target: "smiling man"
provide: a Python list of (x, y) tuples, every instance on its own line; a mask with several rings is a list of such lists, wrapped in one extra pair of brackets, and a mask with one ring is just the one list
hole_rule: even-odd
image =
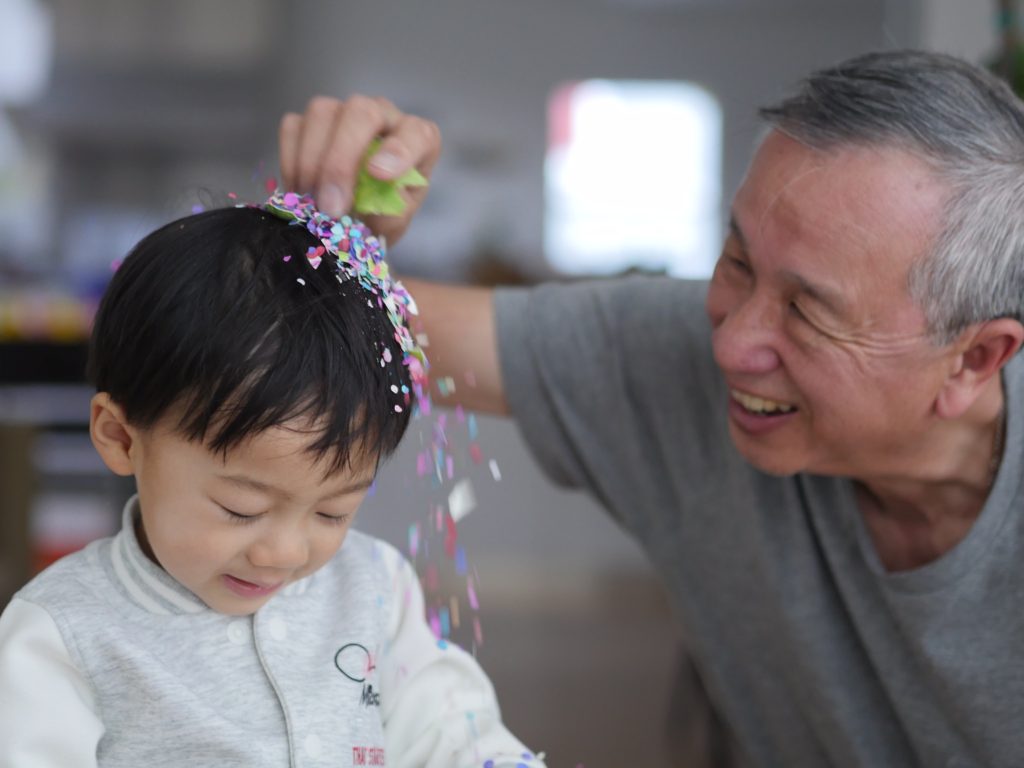
[[(642, 543), (674, 597), (697, 671), (746, 762), (762, 765), (907, 766), (1018, 765), (1023, 760), (1024, 614), (1024, 492), (1020, 487), (1024, 426), (1024, 368), (1017, 356), (1024, 332), (1024, 110), (1010, 90), (979, 68), (948, 57), (904, 51), (863, 56), (810, 76), (793, 97), (761, 113), (771, 125), (733, 202), (728, 237), (710, 283), (638, 278), (495, 292), (413, 284), (438, 377), (474, 370), (478, 386), (461, 392), (468, 407), (514, 415), (539, 462), (561, 483), (587, 490)], [(381, 102), (337, 103), (333, 113), (322, 104), (281, 124), (285, 177), (310, 188), (343, 184), (346, 158), (338, 146), (382, 130), (394, 167), (376, 169), (385, 176), (417, 163), (428, 171), (439, 148), (435, 132)]]

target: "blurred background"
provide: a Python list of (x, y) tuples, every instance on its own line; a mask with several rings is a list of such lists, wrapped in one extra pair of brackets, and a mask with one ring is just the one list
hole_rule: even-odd
[[(1009, 0), (461, 0), (346, 2), (342, 0), (0, 0), (0, 608), (23, 583), (52, 560), (114, 530), (132, 485), (109, 475), (94, 454), (86, 430), (90, 392), (81, 375), (92, 314), (117, 259), (155, 226), (204, 205), (259, 199), (276, 171), (276, 126), (283, 110), (300, 111), (313, 95), (379, 94), (440, 124), (446, 145), (428, 202), (391, 260), (400, 273), (471, 283), (522, 283), (639, 271), (703, 277), (715, 260), (726, 209), (759, 136), (755, 108), (780, 96), (808, 71), (860, 52), (887, 47), (927, 47), (994, 64), (1015, 64), (1016, 25)], [(534, 466), (511, 423), (454, 412), (437, 412), (416, 422), (361, 513), (361, 528), (390, 540), (415, 559), (441, 631), (474, 650), (495, 681), (509, 725), (555, 767), (696, 766), (713, 759), (675, 626), (657, 581), (637, 547), (585, 497), (553, 488)], [(470, 513), (459, 521), (456, 556), (446, 551), (434, 522), (453, 492), (473, 495)], [(452, 466), (433, 470), (439, 418)]]

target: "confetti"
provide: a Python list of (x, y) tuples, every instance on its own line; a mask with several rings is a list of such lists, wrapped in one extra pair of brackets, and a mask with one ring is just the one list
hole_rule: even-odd
[[(427, 359), (408, 327), (412, 317), (418, 313), (414, 300), (401, 283), (391, 277), (382, 242), (361, 222), (345, 215), (336, 221), (318, 210), (312, 196), (277, 190), (260, 208), (305, 228), (322, 243), (307, 254), (310, 264), (316, 269), (325, 254), (333, 256), (338, 283), (354, 281), (377, 299), (377, 305), (386, 310), (395, 332), (394, 336), (413, 383), (414, 394), (423, 412), (429, 412)], [(375, 302), (368, 300), (368, 306), (373, 307)]]
[(459, 600), (454, 596), (450, 596), (450, 612), (452, 624), (457, 629), (460, 625)]
[(467, 580), (467, 595), (470, 606), (475, 611), (479, 611), (479, 604), (472, 577), (468, 577)]
[(287, 263), (288, 262), (291, 260), (292, 256), (290, 254), (288, 255), (284, 255), (283, 257), (283, 261)]
[(497, 482), (501, 481), (502, 477), (497, 461), (492, 458), (488, 463), (493, 479)]
[(456, 484), (450, 493), (448, 501), (449, 512), (453, 520), (457, 523), (473, 510), (476, 504), (475, 495), (471, 484), (468, 479), (463, 479)]
[(482, 450), (477, 442), (470, 443), (469, 450), (471, 458), (474, 464), (482, 464), (483, 458)]
[(440, 623), (442, 636), (446, 638), (450, 636), (451, 632), (451, 624), (449, 610), (447, 607), (442, 607), (439, 612)]
[(305, 286), (306, 284), (305, 280), (302, 278), (297, 278), (296, 281), (301, 285)]
[(205, 207), (200, 204), (194, 204), (191, 208), (192, 214), (197, 214), (201, 213), (205, 211)]
[(410, 557), (415, 560), (419, 550), (420, 530), (419, 523), (411, 524), (408, 531), (408, 546)]

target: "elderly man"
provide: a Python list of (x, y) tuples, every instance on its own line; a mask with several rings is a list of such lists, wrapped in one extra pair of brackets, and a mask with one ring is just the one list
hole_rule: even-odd
[[(1024, 756), (1024, 492), (1020, 489), (1024, 441), (1024, 366), (1017, 357), (1024, 329), (1024, 106), (988, 73), (949, 57), (905, 51), (863, 56), (810, 76), (794, 96), (761, 112), (770, 127), (732, 204), (728, 237), (710, 283), (638, 278), (494, 292), (409, 283), (419, 302), (437, 376), (477, 372), (465, 404), (480, 410), (514, 415), (539, 462), (557, 481), (587, 490), (640, 541), (666, 581), (708, 694), (750, 763), (766, 765), (927, 766), (1021, 765)], [(428, 172), (440, 148), (435, 128), (379, 99), (317, 103), (282, 122), (282, 166), (289, 184), (318, 190), (323, 206), (341, 206), (360, 152), (375, 133), (387, 137), (375, 175), (390, 177), (415, 164)], [(409, 223), (407, 218), (377, 222), (393, 239)]]

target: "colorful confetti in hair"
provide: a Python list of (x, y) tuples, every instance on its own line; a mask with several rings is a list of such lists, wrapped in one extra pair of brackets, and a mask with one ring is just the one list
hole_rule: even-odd
[[(385, 258), (386, 243), (375, 236), (364, 223), (347, 215), (335, 220), (319, 210), (311, 196), (275, 190), (268, 200), (259, 207), (298, 226), (303, 226), (320, 240), (322, 246), (310, 249), (305, 256), (314, 270), (319, 268), (325, 255), (333, 255), (338, 282), (355, 281), (376, 299), (377, 306), (386, 310), (395, 332), (395, 339), (403, 353), (403, 362), (409, 370), (416, 402), (423, 400), (428, 391), (427, 358), (409, 328), (410, 316), (418, 314), (413, 298), (399, 281), (391, 278)], [(384, 363), (389, 362), (390, 351), (384, 349)], [(401, 412), (401, 407), (396, 405), (396, 412)]]

